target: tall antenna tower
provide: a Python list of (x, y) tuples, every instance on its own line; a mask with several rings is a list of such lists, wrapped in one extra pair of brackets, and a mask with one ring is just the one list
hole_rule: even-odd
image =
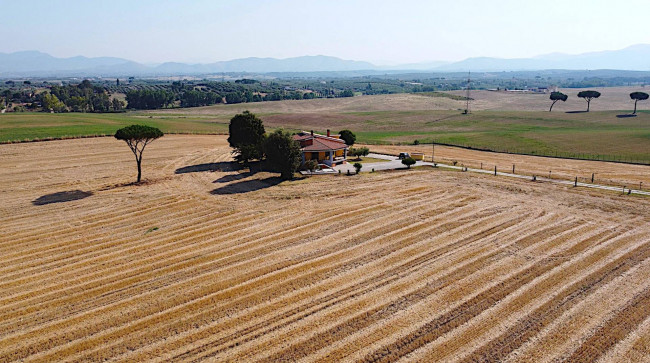
[(468, 72), (468, 77), (466, 91), (466, 113), (469, 114), (470, 112), (470, 99), (471, 79), (471, 71)]

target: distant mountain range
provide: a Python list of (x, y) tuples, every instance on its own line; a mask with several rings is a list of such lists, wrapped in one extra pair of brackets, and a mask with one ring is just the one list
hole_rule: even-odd
[(578, 70), (612, 69), (621, 70), (631, 70), (646, 71), (650, 70), (650, 44), (632, 46), (619, 50), (593, 52), (574, 55), (556, 53), (530, 58), (510, 59), (479, 57), (481, 58), (472, 58), (438, 67), (436, 71), (459, 71), (463, 70), (482, 71), (511, 71), (557, 69)]
[(0, 77), (61, 77), (84, 76), (158, 76), (212, 74), (237, 72), (262, 73), (334, 72), (367, 71), (370, 75), (385, 71), (393, 73), (397, 70), (410, 71), (454, 72), (463, 71), (487, 72), (502, 71), (523, 71), (552, 69), (583, 70), (608, 69), (649, 71), (650, 67), (650, 44), (632, 46), (619, 50), (595, 52), (573, 55), (555, 53), (531, 58), (509, 59), (483, 57), (466, 59), (458, 62), (431, 62), (415, 63), (392, 66), (379, 66), (363, 61), (346, 60), (328, 56), (306, 56), (283, 59), (267, 58), (247, 58), (203, 64), (190, 64), (170, 62), (152, 66), (142, 64), (122, 58), (106, 57), (91, 58), (80, 56), (68, 58), (57, 58), (45, 53), (34, 51), (26, 51), (11, 53), (0, 53)]
[(45, 53), (34, 51), (24, 51), (13, 53), (0, 53), (0, 76), (9, 77), (14, 76), (103, 76), (146, 75), (150, 76), (204, 74), (240, 72), (261, 73), (280, 72), (347, 71), (377, 69), (375, 65), (367, 62), (347, 60), (326, 56), (306, 56), (283, 59), (253, 57), (205, 64), (190, 64), (171, 62), (164, 63), (154, 66), (148, 66), (124, 59), (108, 57), (89, 58), (80, 56), (69, 58), (56, 58)]

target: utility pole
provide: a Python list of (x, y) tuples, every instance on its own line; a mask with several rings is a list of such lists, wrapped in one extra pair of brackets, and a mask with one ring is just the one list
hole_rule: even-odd
[(435, 141), (432, 141), (432, 163), (434, 163), (435, 146)]
[(470, 99), (471, 79), (471, 71), (468, 71), (468, 77), (466, 95), (466, 113), (469, 114), (470, 114)]

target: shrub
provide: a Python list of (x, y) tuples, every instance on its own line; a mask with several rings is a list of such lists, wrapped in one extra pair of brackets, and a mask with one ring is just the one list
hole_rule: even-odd
[(414, 140), (413, 144), (415, 145), (419, 145), (420, 144), (419, 140), (415, 139), (417, 140)]
[(319, 169), (318, 162), (315, 160), (309, 160), (304, 163), (304, 169), (309, 171), (312, 172)]
[(359, 158), (362, 156), (367, 156), (369, 153), (369, 148), (365, 147), (362, 147), (358, 148), (350, 148), (348, 154), (356, 157)]
[(356, 173), (357, 175), (360, 171), (362, 167), (362, 164), (357, 162), (358, 163), (354, 163), (353, 165), (356, 171)]
[(411, 165), (412, 165), (416, 164), (416, 160), (411, 157), (406, 158), (402, 159), (402, 164), (406, 165), (408, 169), (409, 168), (410, 170)]

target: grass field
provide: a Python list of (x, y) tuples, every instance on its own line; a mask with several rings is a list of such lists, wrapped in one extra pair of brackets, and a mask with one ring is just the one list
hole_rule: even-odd
[(250, 174), (233, 166), (224, 136), (177, 136), (166, 136), (149, 145), (144, 156), (144, 184), (132, 187), (136, 166), (125, 143), (109, 138), (0, 145), (0, 231), (0, 361), (242, 361), (415, 361), (594, 362), (647, 362), (650, 357), (650, 205), (649, 199), (435, 169), (314, 177), (279, 183), (273, 174)]
[[(432, 142), (505, 152), (598, 160), (622, 161), (650, 164), (650, 111), (644, 110), (644, 103), (637, 117), (616, 117), (630, 111), (623, 108), (630, 105), (628, 94), (633, 88), (604, 88), (602, 98), (593, 101), (593, 111), (588, 113), (566, 113), (570, 110), (582, 110), (584, 101), (573, 96), (566, 104), (557, 105), (553, 113), (547, 111), (548, 95), (532, 94), (506, 94), (502, 92), (474, 91), (473, 113), (463, 116), (459, 110), (465, 107), (464, 102), (444, 97), (431, 97), (426, 94), (405, 94), (355, 97), (343, 99), (323, 99), (209, 106), (189, 109), (178, 109), (107, 115), (85, 114), (0, 114), (0, 142), (40, 138), (103, 134), (112, 135), (117, 128), (133, 123), (142, 123), (159, 127), (166, 133), (226, 133), (229, 120), (233, 115), (248, 109), (257, 114), (269, 129), (282, 127), (292, 130), (314, 130), (322, 133), (328, 128), (335, 132), (348, 128), (357, 134), (359, 142), (371, 144), (410, 144), (417, 140), (422, 143)], [(565, 91), (573, 94), (578, 90)]]
[(114, 135), (117, 129), (136, 123), (157, 127), (167, 133), (228, 133), (228, 123), (214, 121), (213, 117), (169, 116), (149, 117), (151, 116), (135, 113), (97, 114), (68, 113), (62, 114), (32, 113), (11, 113), (0, 115), (0, 142), (22, 141), (40, 139), (54, 139), (83, 136), (104, 135)]

